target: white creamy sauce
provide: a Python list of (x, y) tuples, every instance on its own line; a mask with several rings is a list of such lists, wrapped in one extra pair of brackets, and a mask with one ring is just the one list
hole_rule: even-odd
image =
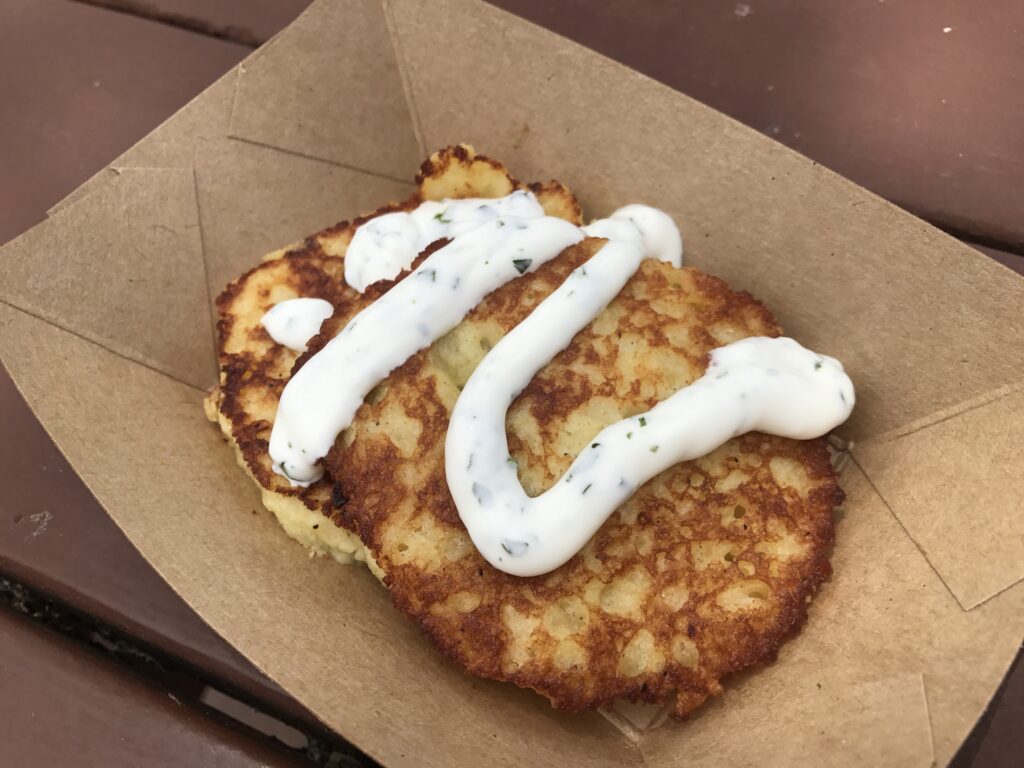
[(714, 350), (706, 374), (642, 415), (627, 418), (598, 432), (563, 477), (544, 493), (531, 499), (521, 486), (504, 431), (507, 409), (532, 378), (612, 301), (646, 257), (681, 266), (682, 242), (678, 228), (663, 211), (633, 204), (581, 229), (545, 214), (532, 194), (523, 190), (501, 199), (428, 202), (413, 211), (376, 217), (358, 229), (346, 253), (346, 281), (360, 292), (375, 281), (397, 277), (427, 245), (440, 239), (450, 239), (402, 281), (350, 321), (342, 331), (294, 375), (283, 390), (270, 441), (274, 470), (303, 487), (323, 475), (319, 463), (354, 417), (368, 392), (403, 362), (457, 325), (488, 293), (553, 258), (586, 235), (610, 240), (490, 351), (466, 383), (452, 414), (445, 445), (446, 478), (460, 515), (476, 547), (494, 567), (514, 575), (534, 576), (556, 569), (577, 553), (608, 517), (646, 481), (676, 463), (704, 456), (732, 438), (753, 430), (802, 440), (820, 436), (846, 420), (854, 405), (854, 387), (837, 360), (807, 350), (792, 339), (749, 338)]
[[(613, 248), (609, 244), (586, 264), (588, 278), (573, 275), (524, 321), (496, 345), (471, 376), (459, 398), (448, 429), (445, 455), (447, 480), (461, 518), (478, 550), (494, 567), (517, 576), (536, 576), (558, 568), (578, 552), (611, 514), (646, 481), (675, 464), (704, 456), (734, 437), (754, 430), (795, 439), (808, 439), (822, 435), (847, 419), (854, 404), (854, 388), (838, 360), (811, 352), (790, 338), (748, 338), (714, 350), (706, 374), (643, 414), (619, 421), (596, 434), (563, 477), (544, 493), (531, 499), (523, 490), (507, 445), (504, 420), (510, 404), (531, 379), (584, 325), (572, 309), (568, 291), (599, 273), (593, 263)], [(553, 326), (552, 318), (573, 312), (573, 322)], [(600, 308), (597, 296), (580, 301)]]
[(519, 190), (503, 198), (491, 199), (467, 199), (425, 202), (412, 211), (390, 213), (371, 219), (356, 230), (345, 256), (345, 282), (359, 292), (364, 292), (368, 286), (381, 280), (392, 280), (410, 266), (418, 254), (434, 241), (456, 237), (482, 224), (502, 217), (537, 218), (544, 216), (543, 209), (533, 194), (525, 190)]
[[(340, 432), (349, 426), (368, 392), (410, 357), (456, 326), (485, 296), (507, 282), (538, 267), (585, 237), (578, 227), (558, 218), (544, 216), (542, 209), (536, 217), (499, 216), (467, 229), (428, 257), (412, 273), (351, 320), (342, 331), (304, 365), (287, 383), (280, 400), (269, 447), (274, 469), (296, 485), (307, 485), (323, 476), (318, 462), (327, 454)], [(347, 261), (357, 243), (353, 240), (346, 255)]]
[(309, 340), (318, 333), (322, 323), (333, 315), (333, 306), (327, 301), (317, 298), (296, 298), (282, 301), (273, 306), (261, 319), (261, 323), (275, 342), (298, 352), (304, 352)]
[(588, 236), (605, 238), (611, 241), (626, 241), (638, 243), (645, 250), (645, 255), (670, 263), (677, 267), (682, 265), (683, 244), (681, 234), (675, 223), (664, 211), (641, 204), (631, 204), (618, 209), (608, 219), (599, 219), (584, 227), (584, 231)]

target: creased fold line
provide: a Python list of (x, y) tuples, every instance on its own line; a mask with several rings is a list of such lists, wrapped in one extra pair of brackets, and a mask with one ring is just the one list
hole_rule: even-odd
[[(389, 37), (384, 8), (379, 0), (361, 0), (343, 3), (314, 3), (268, 47), (257, 52), (240, 66), (227, 135), (289, 150), (393, 179), (401, 178), (419, 163), (421, 151), (403, 89), (399, 64)], [(339, 50), (343, 50), (352, 66), (345, 70), (335, 69)], [(318, 105), (316, 119), (303, 119), (311, 103)], [(325, 28), (335, 30), (331, 36), (322, 34)], [(330, 78), (321, 74), (329, 69)]]
[(199, 232), (198, 208), (191, 169), (146, 169), (125, 171), (4, 247), (0, 261), (0, 300), (99, 342), (106, 348), (199, 388), (214, 381), (215, 360)]
[(426, 157), (429, 153), (424, 137), (419, 111), (416, 102), (412, 81), (412, 74), (403, 53), (394, 16), (395, 12), (392, 0), (381, 0), (384, 17), (392, 50), (398, 69), (402, 87), (413, 130), (419, 150), (420, 157)]
[(1010, 385), (972, 399), (929, 420), (854, 447), (853, 456), (873, 487), (964, 610), (971, 610), (1024, 580), (1024, 525), (1018, 511), (1024, 508), (1024, 478), (1018, 470), (1020, 446), (1024, 443), (1024, 386)]

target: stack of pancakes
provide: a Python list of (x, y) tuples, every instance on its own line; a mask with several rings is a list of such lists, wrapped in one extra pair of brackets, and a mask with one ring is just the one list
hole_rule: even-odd
[[(329, 555), (342, 563), (365, 562), (390, 591), (396, 606), (418, 623), (440, 652), (471, 673), (532, 688), (562, 709), (591, 709), (620, 700), (671, 703), (680, 718), (720, 691), (723, 675), (772, 658), (785, 638), (801, 624), (816, 587), (828, 576), (834, 509), (842, 500), (824, 439), (796, 441), (753, 433), (731, 441), (706, 457), (674, 466), (641, 487), (569, 563), (546, 575), (523, 579), (493, 569), (475, 549), (459, 519), (444, 477), (444, 443), (448, 420), (463, 385), (484, 354), (606, 241), (588, 237), (550, 262), (494, 291), (451, 332), (411, 358), (373, 389), (324, 462), (327, 474), (308, 488), (297, 488), (271, 470), (268, 443), (280, 395), (291, 374), (396, 281), (381, 281), (361, 295), (344, 282), (344, 254), (356, 228), (375, 215), (414, 208), (425, 200), (503, 196), (523, 187), (532, 190), (548, 214), (582, 224), (581, 206), (566, 187), (556, 182), (523, 186), (501, 165), (462, 145), (437, 152), (421, 167), (416, 195), (320, 233), (273, 254), (227, 287), (218, 302), (220, 383), (207, 400), (208, 414), (222, 429), (285, 531), (314, 554)], [(647, 259), (619, 296), (540, 373), (513, 403), (506, 418), (509, 446), (525, 490), (533, 496), (551, 487), (601, 427), (650, 408), (703, 374), (710, 350), (747, 336), (780, 336), (781, 329), (766, 308), (746, 293), (732, 291), (718, 278)], [(321, 297), (336, 310), (302, 356), (275, 343), (259, 323), (263, 314), (282, 299)]]

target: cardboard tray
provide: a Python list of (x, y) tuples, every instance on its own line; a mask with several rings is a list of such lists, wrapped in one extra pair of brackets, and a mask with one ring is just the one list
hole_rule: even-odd
[[(153, 566), (212, 627), (333, 728), (387, 765), (787, 765), (799, 760), (824, 765), (926, 765), (947, 763), (997, 687), (1024, 635), (1024, 474), (1016, 468), (1024, 433), (1024, 280), (910, 215), (724, 116), (609, 60), (487, 5), (467, 0), (322, 1), (51, 212), (50, 218), (0, 251), (0, 355), (34, 411), (101, 503)], [(838, 527), (833, 576), (813, 602), (807, 627), (783, 648), (776, 663), (727, 681), (727, 692), (685, 724), (649, 722), (649, 713), (625, 707), (610, 716), (556, 713), (538, 695), (468, 677), (439, 658), (366, 571), (308, 558), (277, 527), (200, 407), (203, 394), (216, 380), (211, 297), (267, 251), (408, 192), (417, 163), (433, 149), (460, 140), (504, 161), (522, 178), (558, 178), (572, 185), (592, 217), (634, 200), (661, 206), (681, 223), (689, 262), (755, 294), (772, 309), (789, 334), (844, 361), (858, 388), (858, 408), (838, 435), (853, 446), (841, 479), (848, 496)]]

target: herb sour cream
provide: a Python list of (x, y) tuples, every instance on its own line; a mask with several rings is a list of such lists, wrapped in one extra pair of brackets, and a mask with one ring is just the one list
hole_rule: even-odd
[(263, 315), (260, 322), (274, 341), (296, 352), (304, 353), (309, 340), (318, 333), (322, 323), (333, 315), (333, 306), (325, 300), (317, 298), (294, 298), (279, 302)]
[[(564, 287), (602, 273), (595, 268), (585, 277), (572, 276), (516, 328), (495, 345), (467, 382), (455, 407), (447, 433), (445, 456), (447, 481), (462, 520), (479, 552), (496, 568), (517, 576), (535, 576), (554, 570), (579, 552), (610, 515), (648, 480), (675, 464), (705, 456), (732, 438), (754, 430), (797, 440), (819, 437), (845, 420), (854, 406), (854, 388), (837, 360), (811, 352), (790, 338), (750, 337), (713, 350), (707, 373), (646, 412), (614, 423), (596, 434), (566, 472), (549, 490), (531, 499), (522, 488), (508, 448), (505, 427), (506, 410), (535, 374), (557, 354), (588, 321), (552, 326), (571, 301)], [(607, 247), (593, 257), (587, 266), (611, 250)], [(594, 291), (593, 302), (597, 305), (602, 288)], [(582, 320), (585, 312), (579, 311), (572, 320)]]
[[(581, 229), (562, 219), (546, 216), (531, 192), (518, 192), (496, 201), (453, 201), (451, 205), (424, 203), (420, 208), (432, 214), (423, 220), (436, 221), (450, 241), (424, 260), (415, 270), (356, 316), (288, 381), (280, 399), (269, 445), (274, 471), (284, 475), (293, 485), (308, 486), (324, 474), (318, 462), (328, 453), (340, 432), (349, 426), (368, 392), (407, 359), (455, 327), (484, 297), (509, 281), (535, 269), (585, 237)], [(412, 247), (404, 235), (389, 236), (390, 223), (378, 229), (379, 237), (352, 240), (346, 254), (360, 274), (381, 249), (419, 248), (420, 239)]]
[(466, 199), (424, 202), (411, 212), (393, 212), (373, 218), (357, 229), (347, 250), (344, 263), (346, 284), (362, 293), (374, 282), (393, 279), (410, 266), (418, 255), (429, 245), (437, 240), (454, 238), (485, 222), (508, 217), (533, 219), (543, 217), (545, 212), (532, 193), (520, 189), (503, 198), (491, 199)]
[(647, 257), (682, 266), (682, 238), (673, 220), (661, 210), (633, 204), (583, 228), (546, 215), (532, 193), (520, 190), (500, 199), (427, 202), (412, 211), (384, 214), (359, 227), (346, 253), (345, 280), (359, 292), (378, 280), (395, 278), (431, 241), (450, 240), (393, 288), (351, 320), (342, 331), (292, 377), (282, 394), (270, 441), (272, 465), (294, 485), (306, 486), (322, 477), (319, 463), (354, 417), (368, 392), (412, 355), (452, 329), (491, 291), (545, 263), (588, 235), (609, 241), (489, 351), (463, 388), (450, 419), (445, 446), (445, 477), (461, 518), (478, 550), (492, 566), (519, 577), (548, 573), (573, 558), (612, 513), (645, 482), (674, 464), (704, 456), (730, 439), (753, 430), (795, 439), (816, 438), (844, 422), (852, 410), (855, 397), (852, 383), (837, 360), (808, 350), (790, 338), (747, 338), (712, 351), (706, 374), (646, 412), (601, 429), (552, 488), (534, 498), (526, 495), (508, 449), (505, 421), (508, 408), (533, 377), (611, 302)]

